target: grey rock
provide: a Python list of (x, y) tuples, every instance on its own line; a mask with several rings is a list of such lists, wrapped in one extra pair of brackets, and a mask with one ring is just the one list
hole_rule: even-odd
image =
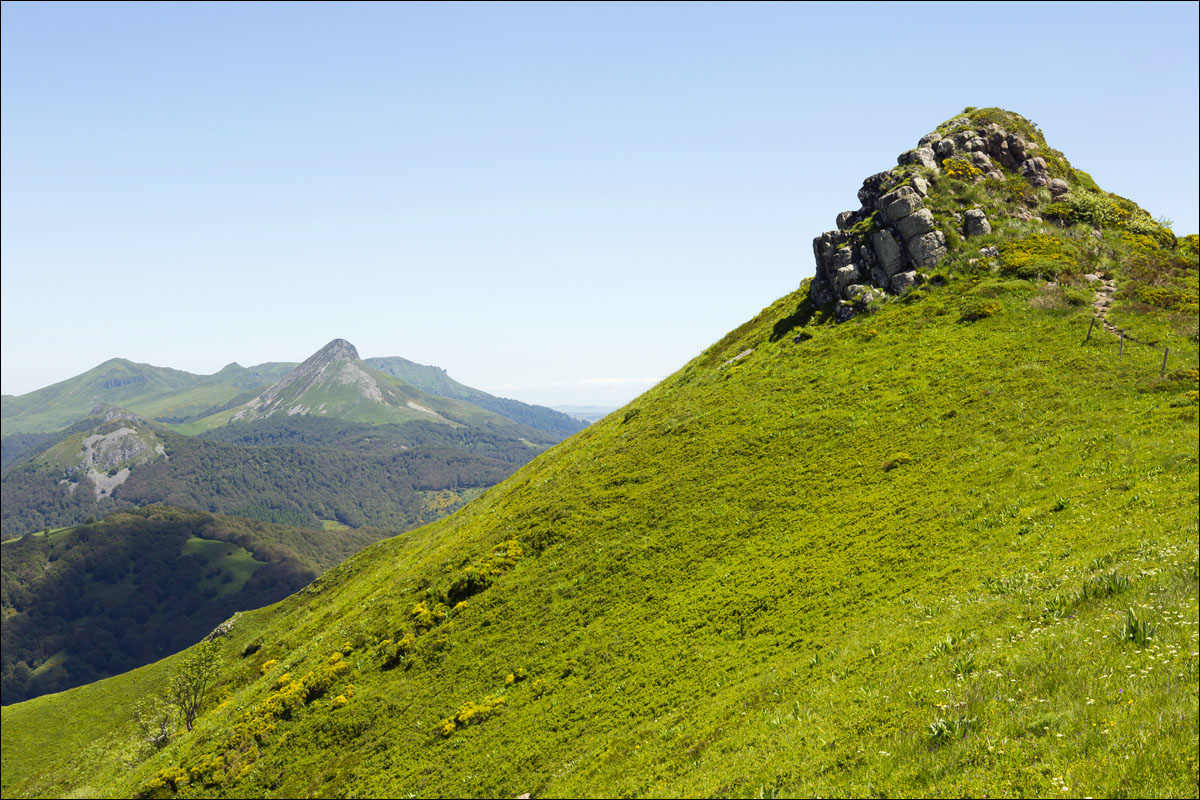
[(822, 278), (814, 278), (810, 285), (809, 292), (815, 306), (824, 307), (835, 300), (836, 296), (832, 287), (828, 281)]
[(1060, 178), (1056, 178), (1049, 181), (1048, 187), (1052, 196), (1056, 198), (1066, 194), (1070, 191), (1070, 186), (1066, 181)]
[(997, 171), (993, 170), (994, 171), (987, 172), (984, 177), (998, 181), (1003, 181), (1004, 179), (1003, 174)]
[(976, 208), (965, 211), (965, 234), (969, 237), (984, 235), (992, 233), (992, 228), (985, 214), (982, 210)]
[(878, 197), (884, 193), (884, 186), (891, 178), (890, 172), (881, 172), (866, 178), (863, 183), (857, 194), (859, 200), (863, 207), (868, 208), (872, 207)]
[(839, 301), (834, 308), (834, 314), (836, 319), (839, 323), (843, 323), (852, 319), (861, 312), (856, 302)]
[(955, 141), (950, 138), (945, 138), (936, 142), (934, 146), (935, 157), (940, 161), (953, 156), (957, 154), (957, 147)]
[(831, 261), (831, 265), (835, 270), (846, 266), (852, 263), (853, 259), (853, 252), (849, 246), (843, 246), (836, 250)]
[(859, 279), (859, 271), (856, 265), (851, 264), (837, 268), (834, 274), (833, 284), (836, 294), (840, 296), (845, 296), (846, 289), (850, 286), (856, 284)]
[(912, 177), (911, 184), (914, 189), (919, 195), (923, 196), (927, 195), (930, 187), (929, 182), (924, 178), (919, 175)]
[(916, 271), (905, 271), (892, 276), (889, 283), (890, 288), (893, 293), (901, 294), (909, 290), (918, 283), (918, 275)]
[(1014, 166), (1026, 160), (1029, 146), (1021, 137), (1015, 134), (1010, 134), (1007, 138), (1008, 149), (1012, 157)]
[(897, 272), (903, 264), (903, 253), (899, 244), (889, 231), (881, 230), (872, 234), (871, 240), (878, 264), (883, 270), (885, 275), (889, 277)]
[(968, 159), (973, 165), (985, 172), (991, 170), (995, 167), (987, 154), (981, 150), (971, 151)]
[(904, 165), (912, 164), (937, 169), (937, 163), (934, 151), (931, 147), (918, 147), (918, 148), (904, 152), (897, 159), (899, 164)]
[(1028, 179), (1033, 185), (1038, 187), (1047, 185), (1050, 179), (1048, 174), (1046, 162), (1042, 157), (1028, 158), (1021, 163), (1019, 169), (1021, 175)]
[(932, 145), (943, 138), (941, 133), (935, 131), (927, 134), (921, 137), (918, 143), (918, 147), (924, 147)]
[(987, 141), (977, 135), (972, 135), (971, 137), (964, 140), (960, 146), (961, 152), (983, 152), (988, 149)]
[(963, 116), (950, 120), (944, 127), (951, 129), (971, 124), (969, 118), (965, 116)]
[(899, 220), (897, 227), (903, 239), (907, 242), (928, 233), (934, 229), (934, 221), (932, 213), (928, 209), (922, 208)]
[(989, 247), (980, 248), (979, 252), (982, 257), (995, 258), (999, 256), (999, 247), (991, 246)]
[(883, 212), (886, 219), (893, 223), (923, 207), (924, 203), (920, 196), (909, 185), (882, 196), (877, 202), (877, 207)]
[(855, 212), (851, 211), (843, 211), (836, 216), (836, 225), (839, 230), (845, 230), (853, 225), (855, 220)]
[(203, 641), (210, 641), (227, 636), (233, 628), (241, 612), (235, 612), (233, 616), (223, 622), (211, 631), (208, 635), (204, 637)]
[(932, 231), (907, 241), (907, 248), (917, 267), (923, 269), (928, 269), (936, 266), (946, 254), (945, 237), (940, 231)]

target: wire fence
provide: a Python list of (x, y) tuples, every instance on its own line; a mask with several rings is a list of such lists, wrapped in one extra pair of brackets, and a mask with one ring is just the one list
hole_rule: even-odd
[(1086, 337), (1081, 344), (1088, 344), (1097, 328), (1103, 332), (1113, 333), (1118, 339), (1118, 358), (1125, 355), (1126, 345), (1137, 346), (1162, 354), (1159, 370), (1160, 376), (1165, 376), (1169, 368), (1179, 366), (1200, 366), (1200, 351), (1162, 346), (1141, 341), (1130, 336), (1125, 330), (1112, 325), (1098, 315), (1092, 317)]

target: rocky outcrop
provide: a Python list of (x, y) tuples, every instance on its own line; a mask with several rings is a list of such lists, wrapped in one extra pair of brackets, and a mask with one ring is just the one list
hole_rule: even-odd
[[(1034, 187), (1048, 186), (1055, 195), (1065, 193), (1065, 180), (1051, 179), (1046, 159), (1036, 154), (1042, 145), (994, 123), (976, 124), (966, 116), (955, 118), (920, 139), (917, 147), (897, 156), (898, 167), (866, 178), (858, 192), (860, 209), (837, 214), (836, 230), (824, 232), (813, 241), (816, 269), (809, 296), (820, 307), (834, 303), (837, 318), (851, 318), (884, 294), (901, 294), (922, 282), (925, 272), (938, 266), (947, 254), (946, 231), (956, 231), (968, 237), (986, 235), (992, 232), (992, 223), (980, 208), (947, 215), (941, 220), (926, 204), (926, 199), (945, 176), (974, 181), (1023, 179)], [(1032, 126), (1022, 120), (1015, 128), (1029, 132)]]

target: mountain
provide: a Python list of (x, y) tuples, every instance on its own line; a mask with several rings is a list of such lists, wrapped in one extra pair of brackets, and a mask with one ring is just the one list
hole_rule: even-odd
[(404, 382), (368, 367), (359, 357), (353, 345), (342, 339), (335, 339), (322, 348), (254, 398), (217, 419), (245, 423), (277, 415), (324, 416), (341, 420), (374, 424), (422, 421), (451, 425), (480, 420), (511, 427), (510, 421), (499, 419), (476, 408), (429, 395)]
[(388, 534), (370, 530), (318, 531), (292, 528), (151, 505), (136, 511), (113, 514), (100, 523), (22, 537), (4, 543), (0, 605), (4, 613), (3, 652), (0, 685), (4, 704), (89, 682), (157, 660), (193, 643), (235, 612), (274, 602), (299, 589), (350, 554)]
[(210, 377), (116, 358), (105, 362), (78, 376), (21, 396), (4, 395), (2, 415), (3, 435), (53, 432), (85, 418), (94, 406), (101, 404), (123, 407), (148, 418), (187, 418), (192, 414), (211, 411), (249, 390), (264, 386), (282, 375), (292, 365), (264, 364), (245, 369), (233, 363)]
[[(441, 368), (417, 364), (399, 357), (375, 358), (361, 361), (354, 346), (337, 339), (300, 366), (293, 362), (270, 362), (246, 368), (233, 362), (211, 375), (201, 375), (114, 358), (81, 375), (25, 395), (3, 395), (3, 464), (5, 468), (47, 435), (85, 419), (95, 405), (110, 405), (126, 408), (149, 420), (170, 424), (183, 433), (196, 433), (225, 423), (240, 411), (239, 419), (251, 420), (272, 416), (275, 408), (240, 409), (253, 401), (265, 406), (291, 395), (312, 380), (321, 383), (330, 365), (322, 362), (338, 362), (335, 376), (323, 385), (325, 409), (317, 414), (371, 423), (435, 420), (439, 412), (420, 400), (420, 393), (467, 402), (468, 406), (452, 405), (447, 412), (476, 422), (480, 409), (540, 431), (538, 441), (557, 442), (583, 427), (570, 417), (546, 408), (494, 396), (452, 380)], [(349, 390), (351, 384), (400, 402), (389, 410), (365, 401), (362, 393)], [(373, 371), (383, 372), (399, 381), (381, 380)], [(338, 402), (350, 402), (339, 417)]]
[(895, 167), (871, 178), (836, 233), (817, 238), (817, 273), (640, 397), (542, 455), (452, 516), (365, 549), (280, 604), (242, 615), (221, 642), (221, 665), (197, 726), (156, 750), (142, 744), (119, 710), (161, 691), (183, 656), (1, 711), (5, 796), (436, 796), (979, 796), (1195, 796), (1197, 779), (1198, 561), (1198, 236), (1178, 238), (1130, 201), (1103, 192), (1021, 117), (998, 109), (971, 109), (935, 129)]
[(318, 529), (325, 521), (352, 527), (375, 526), (403, 530), (446, 513), (507, 476), (541, 450), (516, 439), (471, 428), (424, 424), (369, 426), (323, 419), (287, 417), (224, 427), (205, 437), (187, 437), (122, 409), (99, 406), (92, 417), (65, 430), (59, 438), (46, 440), (5, 471), (1, 487), (0, 531), (5, 537), (81, 523), (87, 516), (102, 517), (113, 511), (160, 503)]
[(577, 419), (553, 409), (495, 396), (460, 383), (449, 377), (444, 369), (434, 366), (422, 365), (400, 357), (366, 359), (365, 363), (375, 369), (401, 379), (430, 394), (467, 401), (487, 410), (536, 429), (566, 438), (585, 427)]

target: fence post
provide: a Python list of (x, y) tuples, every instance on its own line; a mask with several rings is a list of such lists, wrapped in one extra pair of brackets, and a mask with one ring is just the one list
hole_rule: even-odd
[(1085, 338), (1085, 343), (1090, 340), (1090, 338), (1094, 324), (1096, 318), (1093, 316), (1089, 325), (1089, 329), (1086, 337)]
[(1169, 347), (1165, 347), (1164, 354), (1162, 364), (1160, 371), (1160, 377), (1165, 375), (1165, 369), (1169, 352)]

